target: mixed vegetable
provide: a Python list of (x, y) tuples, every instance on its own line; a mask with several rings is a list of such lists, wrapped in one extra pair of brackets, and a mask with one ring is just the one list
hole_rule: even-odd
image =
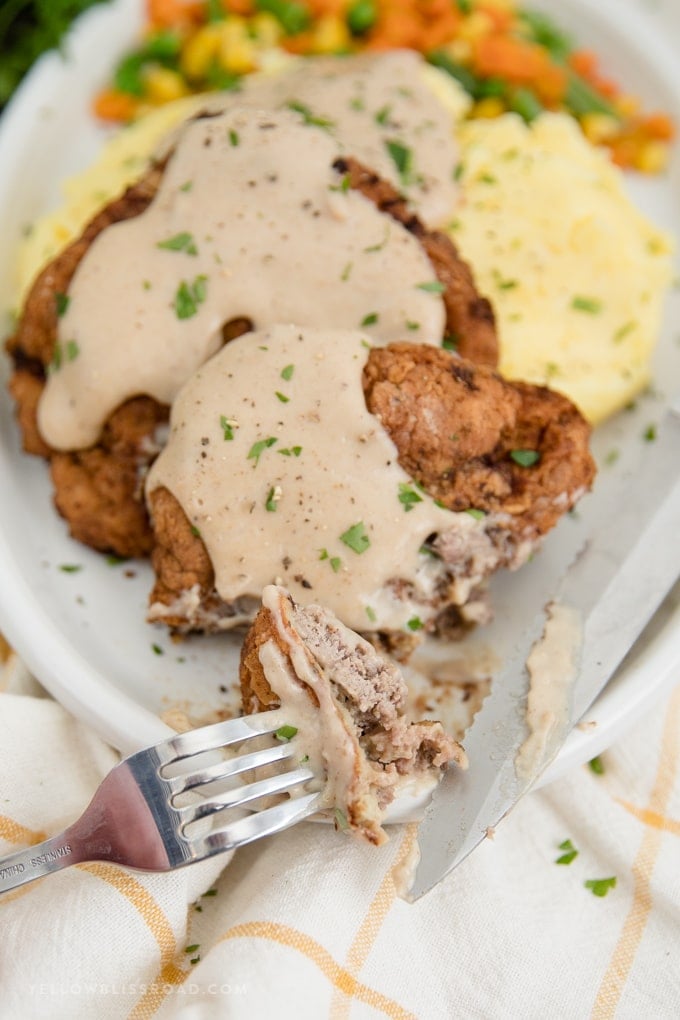
[(531, 122), (543, 109), (565, 111), (576, 119), (591, 142), (608, 147), (616, 164), (654, 174), (664, 169), (675, 128), (666, 113), (644, 113), (638, 100), (601, 72), (596, 54), (576, 47), (571, 38), (544, 14), (521, 8), (512, 0), (147, 0), (148, 24), (142, 44), (118, 65), (111, 86), (99, 94), (94, 105), (99, 118), (126, 123), (150, 107), (196, 92), (237, 87), (241, 76), (267, 66), (277, 49), (298, 55), (341, 54), (366, 50), (406, 47), (421, 51), (429, 61), (457, 79), (473, 99), (470, 116), (492, 118), (511, 110)]

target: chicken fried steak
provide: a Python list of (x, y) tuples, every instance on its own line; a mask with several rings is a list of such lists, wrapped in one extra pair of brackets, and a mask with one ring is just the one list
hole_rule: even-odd
[(388, 838), (380, 825), (386, 808), (397, 794), (402, 780), (436, 782), (443, 767), (450, 762), (465, 769), (468, 763), (463, 749), (436, 721), (410, 722), (406, 721), (407, 685), (398, 668), (381, 657), (373, 647), (317, 604), (301, 608), (283, 587), (269, 586), (263, 590), (263, 604), (245, 638), (241, 654), (240, 675), (243, 704), (247, 714), (280, 707), (300, 758), (309, 762), (309, 767), (324, 780), (321, 806), (334, 811), (341, 826), (365, 841), (379, 846)]
[[(406, 629), (406, 643), (393, 626), (381, 627), (379, 614), (371, 610), (356, 630), (379, 633), (408, 652), (415, 632), (447, 630), (456, 611), (475, 598), (480, 585), (499, 567), (520, 567), (543, 537), (589, 488), (594, 476), (594, 465), (588, 449), (589, 427), (576, 408), (565, 398), (542, 387), (505, 381), (489, 368), (476, 365), (440, 348), (399, 342), (371, 350), (365, 358), (362, 381), (365, 406), (397, 448), (398, 463), (414, 484), (399, 483), (399, 501), (407, 512), (397, 520), (404, 530), (417, 520), (412, 513), (428, 493), (442, 509), (435, 528), (423, 537), (420, 551), (426, 561), (412, 576), (393, 574), (386, 583), (390, 598), (412, 606), (417, 625)], [(189, 520), (176, 495), (163, 485), (162, 481), (148, 494), (157, 542), (152, 560), (157, 576), (149, 616), (180, 630), (222, 630), (245, 621), (257, 603), (255, 592), (240, 591), (238, 597), (224, 599), (217, 590), (214, 566), (198, 529)], [(319, 537), (309, 536), (306, 572), (296, 562), (289, 570), (304, 582), (318, 556), (334, 561)], [(374, 475), (356, 477), (355, 490), (376, 487)], [(337, 555), (333, 569), (356, 568), (356, 560)], [(301, 587), (314, 590), (313, 597), (327, 605), (331, 597), (308, 582)], [(271, 524), (274, 535), (278, 516), (271, 513)], [(247, 561), (247, 550), (238, 550), (239, 557)], [(385, 521), (395, 503), (385, 506)], [(272, 563), (272, 577), (277, 571), (277, 561)]]

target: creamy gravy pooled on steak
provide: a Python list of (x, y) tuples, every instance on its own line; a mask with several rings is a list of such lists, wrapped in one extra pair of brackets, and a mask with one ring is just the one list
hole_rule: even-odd
[(227, 602), (258, 593), (271, 582), (284, 583), (296, 600), (321, 602), (353, 630), (404, 629), (412, 617), (423, 614), (423, 606), (393, 592), (387, 583), (397, 577), (411, 583), (421, 599), (431, 595), (441, 564), (419, 550), (429, 535), (450, 528), (460, 515), (475, 525), (470, 516), (441, 509), (423, 492), (420, 502), (410, 501), (404, 485), (416, 496), (412, 481), (398, 464), (396, 446), (365, 405), (361, 374), (367, 356), (365, 335), (357, 331), (322, 331), (292, 326), (279, 326), (232, 341), (184, 386), (173, 407), (169, 442), (149, 472), (147, 492), (164, 485), (178, 500), (192, 525), (199, 530), (215, 569), (217, 592)]
[(374, 341), (385, 343), (406, 336), (439, 343), (444, 329), (445, 312), (432, 266), (417, 239), (358, 192), (345, 188), (343, 177), (331, 168), (340, 151), (330, 133), (301, 124), (299, 115), (290, 111), (267, 112), (239, 109), (190, 123), (183, 133), (151, 205), (138, 217), (113, 224), (97, 236), (79, 265), (69, 289), (69, 304), (59, 323), (60, 368), (50, 373), (38, 410), (39, 427), (46, 441), (56, 449), (79, 449), (95, 443), (106, 418), (128, 398), (143, 393), (170, 404), (187, 378), (221, 346), (221, 325), (234, 318), (247, 317), (258, 329), (279, 322), (302, 322), (313, 327), (366, 328)]
[(238, 105), (268, 109), (294, 108), (309, 125), (326, 130), (338, 143), (345, 155), (351, 155), (389, 181), (405, 195), (425, 222), (434, 225), (447, 222), (453, 212), (458, 192), (455, 175), (459, 149), (453, 135), (452, 112), (438, 99), (428, 81), (442, 74), (427, 64), (419, 54), (404, 49), (385, 53), (347, 57), (307, 58), (276, 74), (257, 74), (243, 78), (240, 90), (207, 97), (202, 106), (208, 110), (222, 110)]

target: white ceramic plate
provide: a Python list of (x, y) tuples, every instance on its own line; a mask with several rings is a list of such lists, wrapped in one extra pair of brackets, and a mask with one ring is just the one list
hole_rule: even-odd
[[(230, 637), (192, 639), (179, 645), (143, 621), (151, 576), (147, 563), (109, 565), (104, 558), (72, 542), (51, 504), (51, 492), (44, 463), (21, 454), (10, 399), (0, 392), (0, 627), (49, 692), (126, 753), (168, 734), (167, 711), (181, 711), (198, 723), (234, 705), (233, 683), (236, 675), (237, 641)], [(105, 136), (89, 114), (90, 96), (105, 82), (117, 57), (130, 45), (140, 21), (141, 0), (120, 0), (84, 15), (67, 42), (64, 61), (53, 55), (42, 59), (29, 76), (0, 122), (0, 309), (12, 305), (13, 254), (27, 224), (59, 202), (59, 182), (89, 162)], [(563, 24), (604, 57), (609, 70), (651, 105), (670, 111), (680, 124), (680, 71), (670, 41), (680, 42), (680, 24), (670, 1), (647, 14), (632, 0), (554, 2), (533, 4), (557, 12)], [(669, 687), (680, 666), (680, 591), (675, 592), (590, 712), (591, 728), (574, 731), (544, 781), (599, 753)], [(604, 495), (628, 478), (634, 484), (635, 464), (651, 449), (640, 440), (644, 427), (661, 416), (667, 395), (680, 391), (680, 349), (673, 323), (680, 322), (680, 295), (670, 296), (666, 326), (655, 363), (656, 393), (641, 400), (638, 409), (607, 424), (595, 436), (595, 451), (602, 459), (614, 445), (623, 453), (615, 466), (603, 468), (597, 490)], [(630, 181), (635, 201), (656, 221), (680, 234), (680, 167), (676, 162), (667, 178)], [(541, 553), (541, 563), (560, 556), (578, 531), (588, 532), (589, 510), (587, 501), (577, 521), (565, 520)], [(516, 619), (477, 637), (501, 655), (509, 624), (522, 627), (521, 606)]]

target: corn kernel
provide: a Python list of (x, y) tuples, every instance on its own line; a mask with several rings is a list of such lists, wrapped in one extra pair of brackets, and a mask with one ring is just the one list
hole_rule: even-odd
[(593, 144), (601, 144), (614, 138), (619, 133), (620, 125), (616, 118), (606, 114), (595, 112), (585, 114), (581, 119), (581, 125), (586, 138)]
[(178, 72), (160, 66), (151, 68), (145, 75), (144, 80), (146, 97), (150, 102), (160, 104), (178, 99), (188, 94), (188, 88), (183, 78)]
[(465, 64), (470, 60), (472, 53), (472, 48), (470, 43), (466, 40), (460, 39), (456, 39), (449, 44), (444, 48), (446, 53), (453, 61), (461, 64)]
[(641, 105), (640, 100), (633, 96), (626, 94), (622, 94), (615, 98), (614, 103), (616, 110), (623, 116), (634, 116), (639, 112)]
[(312, 35), (312, 51), (317, 54), (326, 54), (335, 53), (349, 48), (351, 41), (350, 33), (345, 22), (336, 16), (328, 15), (320, 18), (314, 27)]
[(180, 67), (183, 74), (190, 80), (199, 80), (206, 75), (210, 66), (218, 54), (221, 37), (219, 24), (208, 24), (203, 27), (187, 40), (183, 48), (180, 60)]
[(241, 42), (249, 38), (248, 28), (248, 24), (246, 20), (239, 16), (231, 16), (221, 23), (219, 27), (220, 42), (222, 47)]
[(258, 47), (269, 48), (276, 46), (279, 42), (283, 35), (283, 30), (277, 19), (271, 14), (267, 12), (259, 12), (250, 21), (250, 28), (254, 36)]
[(467, 16), (460, 26), (459, 33), (460, 39), (471, 43), (489, 34), (493, 28), (493, 21), (485, 12), (478, 10)]
[(660, 172), (667, 168), (669, 157), (669, 147), (666, 143), (657, 141), (649, 141), (641, 145), (635, 159), (635, 168), (642, 172), (653, 174)]
[(257, 55), (255, 45), (248, 38), (228, 43), (223, 43), (220, 49), (220, 63), (224, 70), (232, 74), (240, 75), (249, 73), (257, 69)]
[(502, 99), (498, 97), (486, 97), (478, 102), (472, 107), (471, 116), (475, 118), (486, 119), (493, 119), (506, 112), (506, 107)]

